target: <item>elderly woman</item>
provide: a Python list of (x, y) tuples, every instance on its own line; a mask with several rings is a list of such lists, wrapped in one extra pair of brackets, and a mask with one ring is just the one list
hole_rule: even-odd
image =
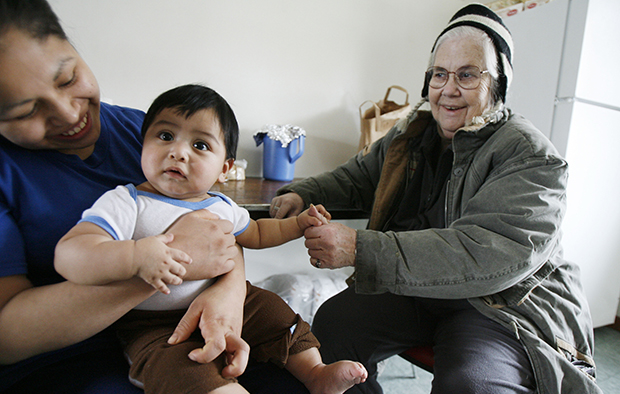
[(560, 227), (565, 210), (567, 165), (547, 139), (531, 123), (503, 106), (512, 77), (512, 37), (499, 17), (483, 5), (474, 4), (461, 8), (435, 42), (421, 96), (430, 103), (431, 112), (415, 109), (365, 155), (359, 154), (335, 170), (286, 186), (272, 202), (272, 215), (279, 217), (297, 213), (311, 202), (333, 207), (355, 207), (371, 213), (368, 229), (357, 231), (337, 223), (306, 230), (306, 242), (313, 265), (322, 268), (355, 267), (354, 285), (327, 301), (317, 313), (313, 329), (322, 344), (323, 357), (328, 363), (342, 358), (363, 361), (371, 376), (366, 383), (355, 387), (349, 392), (382, 393), (376, 378), (376, 363), (414, 346), (433, 345), (435, 357), (433, 393), (600, 393), (594, 381), (593, 336), (589, 311), (580, 284), (577, 266), (562, 260)]

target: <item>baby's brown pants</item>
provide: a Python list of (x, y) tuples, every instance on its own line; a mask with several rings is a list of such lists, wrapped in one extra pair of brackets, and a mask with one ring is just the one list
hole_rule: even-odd
[[(211, 363), (201, 364), (188, 359), (188, 354), (193, 350), (205, 346), (199, 329), (195, 331), (188, 340), (176, 345), (168, 345), (167, 342), (185, 311), (135, 311), (129, 313), (115, 325), (130, 364), (130, 379), (136, 386), (144, 388), (145, 393), (205, 393), (237, 380), (222, 377), (221, 373), (226, 364), (225, 358), (223, 354)], [(278, 295), (251, 285), (248, 281), (244, 312), (244, 322), (241, 336), (250, 346), (250, 357), (260, 362), (272, 362), (281, 367), (287, 363), (288, 357), (319, 345), (308, 324), (285, 303)]]

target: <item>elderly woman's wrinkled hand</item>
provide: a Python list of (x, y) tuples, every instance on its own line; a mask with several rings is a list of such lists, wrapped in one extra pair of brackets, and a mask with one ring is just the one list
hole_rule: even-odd
[(290, 192), (273, 198), (271, 204), (269, 212), (270, 216), (277, 219), (281, 219), (287, 217), (295, 216), (299, 215), (302, 211), (304, 207), (304, 202), (302, 198), (296, 193)]
[(318, 268), (326, 268), (335, 269), (355, 265), (355, 255), (357, 235), (357, 231), (340, 223), (331, 223), (317, 227), (307, 228), (304, 234), (306, 239), (305, 245), (308, 249), (311, 264)]

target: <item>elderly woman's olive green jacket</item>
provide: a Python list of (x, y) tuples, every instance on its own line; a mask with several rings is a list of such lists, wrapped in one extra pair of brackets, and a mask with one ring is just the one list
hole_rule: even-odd
[(510, 329), (525, 346), (536, 376), (539, 393), (601, 393), (594, 382), (593, 337), (590, 313), (580, 283), (578, 266), (562, 259), (561, 226), (566, 206), (567, 165), (546, 137), (524, 118), (506, 110), (495, 113), (494, 122), (458, 130), (453, 140), (454, 159), (445, 202), (446, 228), (399, 232), (385, 231), (384, 227), (398, 205), (411, 171), (415, 171), (416, 163), (412, 141), (434, 121), (429, 111), (415, 111), (398, 124), (365, 155), (359, 154), (333, 171), (292, 184), (278, 192), (295, 191), (307, 203), (322, 203), (328, 208), (357, 208), (371, 213), (368, 229), (357, 231), (355, 287), (358, 293), (370, 294), (388, 292), (400, 295), (448, 299), (466, 299), (482, 313)]

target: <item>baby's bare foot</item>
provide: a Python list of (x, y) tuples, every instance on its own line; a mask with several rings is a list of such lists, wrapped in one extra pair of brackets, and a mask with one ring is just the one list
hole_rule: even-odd
[(318, 365), (312, 370), (313, 379), (307, 382), (306, 386), (312, 394), (341, 394), (356, 384), (365, 382), (368, 375), (366, 370), (361, 363), (350, 361), (341, 361), (327, 365), (324, 364)]

